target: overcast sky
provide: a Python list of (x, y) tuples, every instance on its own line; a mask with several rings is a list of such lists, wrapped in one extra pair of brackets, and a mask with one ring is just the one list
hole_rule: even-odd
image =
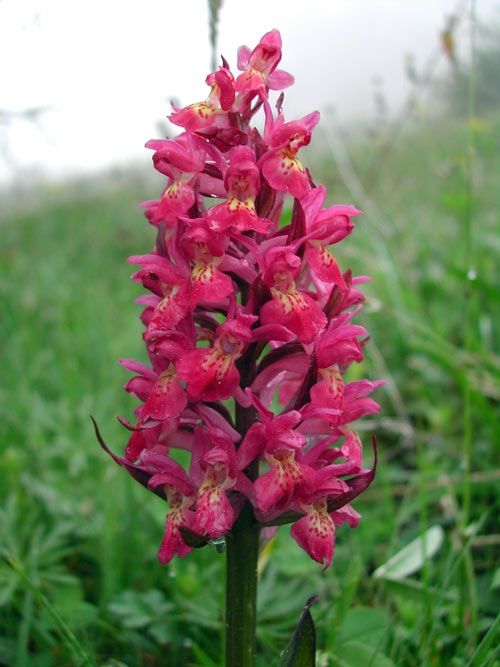
[[(131, 159), (147, 164), (151, 155), (142, 147), (149, 138), (159, 135), (158, 121), (168, 115), (170, 98), (183, 105), (204, 99), (208, 91), (204, 81), (210, 67), (207, 0), (144, 0), (128, 3), (121, 0), (0, 0), (0, 110), (14, 111), (29, 107), (48, 106), (37, 127), (23, 121), (0, 125), (0, 140), (4, 146), (0, 159), (0, 177), (8, 173), (20, 174), (35, 167), (56, 175), (114, 164), (127, 164)], [(296, 85), (285, 93), (285, 116), (289, 120), (333, 104), (341, 124), (353, 122), (373, 113), (374, 79), (378, 78), (394, 112), (402, 105), (410, 87), (404, 68), (405, 53), (412, 53), (420, 70), (439, 49), (439, 38), (448, 18), (457, 11), (468, 18), (470, 2), (464, 0), (257, 0), (224, 0), (220, 14), (218, 50), (236, 72), (236, 48), (243, 43), (253, 48), (264, 33), (278, 27), (284, 40), (282, 68), (295, 75)], [(476, 0), (478, 18), (500, 17), (499, 0)], [(459, 46), (467, 48), (467, 22), (463, 20), (459, 33)], [(440, 67), (448, 66), (444, 56)]]

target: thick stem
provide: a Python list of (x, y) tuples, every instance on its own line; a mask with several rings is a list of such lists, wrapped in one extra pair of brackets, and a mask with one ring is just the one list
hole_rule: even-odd
[[(257, 593), (257, 566), (260, 528), (256, 524), (251, 504), (247, 499), (227, 538), (226, 545), (226, 638), (225, 643), (226, 667), (254, 667), (256, 659), (256, 615)], [(243, 438), (256, 418), (254, 407), (244, 408), (237, 403), (235, 407), (236, 427)], [(245, 471), (250, 480), (254, 481), (258, 474), (258, 461), (254, 461)], [(246, 363), (242, 368), (242, 385), (248, 384), (250, 364)]]
[(259, 532), (254, 519), (252, 507), (246, 502), (227, 539), (226, 576), (226, 667), (254, 667), (256, 656), (256, 643), (255, 639), (256, 623), (257, 571)]

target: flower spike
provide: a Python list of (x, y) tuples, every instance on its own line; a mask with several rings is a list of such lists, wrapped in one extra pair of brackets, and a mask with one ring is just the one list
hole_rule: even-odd
[[(181, 131), (175, 139), (150, 139), (154, 168), (166, 178), (160, 198), (143, 204), (146, 219), (157, 229), (156, 243), (151, 251), (128, 259), (138, 267), (132, 278), (146, 290), (136, 301), (140, 306), (147, 363), (122, 358), (121, 365), (133, 374), (124, 387), (139, 402), (133, 422), (119, 418), (129, 433), (124, 458), (111, 453), (94, 422), (97, 438), (106, 452), (138, 482), (168, 502), (164, 533), (157, 556), (162, 564), (189, 554), (195, 548), (210, 544), (220, 550), (235, 521), (251, 512), (259, 528), (291, 524), (291, 536), (308, 555), (326, 568), (332, 562), (339, 524), (357, 525), (360, 516), (349, 504), (374, 480), (376, 462), (371, 470), (362, 470), (363, 443), (353, 422), (380, 409), (370, 396), (383, 382), (360, 379), (346, 381), (346, 370), (362, 360), (369, 333), (354, 321), (364, 301), (359, 286), (368, 279), (341, 269), (332, 247), (350, 235), (360, 211), (352, 205), (325, 206), (326, 188), (315, 183), (300, 158), (300, 149), (309, 144), (320, 114), (316, 110), (297, 120), (285, 121), (283, 90), (293, 84), (293, 76), (278, 68), (283, 53), (279, 30), (270, 30), (253, 49), (242, 47), (238, 50), (236, 77), (226, 60), (205, 79), (210, 90), (205, 101), (174, 109), (169, 118)], [(257, 112), (263, 113), (262, 132), (249, 124)], [(291, 215), (282, 215), (290, 203)], [(278, 101), (269, 100), (274, 90)]]

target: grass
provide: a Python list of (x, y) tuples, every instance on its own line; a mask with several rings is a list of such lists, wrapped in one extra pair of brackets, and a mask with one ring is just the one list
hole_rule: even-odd
[[(421, 124), (391, 144), (391, 136), (344, 145), (338, 131), (324, 131), (311, 157), (314, 179), (327, 185), (331, 202), (354, 203), (365, 212), (353, 236), (339, 245), (337, 258), (342, 268), (372, 276), (365, 310), (358, 319), (372, 334), (365, 363), (354, 372), (388, 380), (377, 396), (383, 407), (380, 418), (365, 421), (365, 443), (377, 432), (381, 462), (375, 484), (354, 503), (364, 517), (356, 530), (340, 528), (333, 566), (325, 574), (297, 548), (283, 527), (261, 557), (259, 664), (273, 664), (286, 644), (302, 608), (312, 594), (321, 598), (312, 609), (318, 632), (318, 664), (353, 667), (444, 665), (477, 667), (499, 665), (500, 558), (499, 498), (500, 460), (498, 425), (500, 386), (499, 196), (498, 192), (500, 117), (494, 116), (469, 124), (448, 118)], [(84, 183), (45, 187), (41, 192), (18, 195), (18, 205), (5, 208), (1, 225), (0, 292), (2, 300), (0, 510), (0, 664), (22, 666), (96, 665), (141, 667), (156, 665), (220, 665), (224, 557), (207, 547), (162, 569), (155, 560), (164, 516), (163, 502), (137, 485), (102, 452), (96, 443), (89, 415), (94, 415), (111, 447), (120, 454), (127, 437), (115, 416), (131, 416), (134, 403), (121, 387), (129, 376), (115, 361), (121, 357), (144, 358), (137, 307), (131, 302), (141, 292), (131, 281), (126, 256), (150, 250), (154, 233), (142, 219), (138, 202), (157, 195), (159, 187), (135, 172)], [(389, 574), (374, 576), (375, 570), (411, 543), (411, 550)], [(443, 539), (431, 545), (437, 526)], [(467, 148), (473, 131), (474, 155)]]

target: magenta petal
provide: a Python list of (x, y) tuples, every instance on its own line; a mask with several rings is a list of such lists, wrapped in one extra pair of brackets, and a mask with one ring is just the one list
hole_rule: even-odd
[(198, 495), (197, 502), (196, 520), (194, 524), (194, 531), (199, 534), (211, 538), (222, 536), (230, 530), (234, 521), (234, 512), (225, 492), (221, 487), (215, 486), (213, 487), (203, 487)]
[(197, 349), (183, 356), (177, 363), (177, 371), (179, 378), (187, 383), (188, 394), (192, 400), (199, 400), (210, 401), (229, 398), (235, 390), (239, 382), (240, 376), (233, 361), (227, 359), (214, 350)]
[(127, 382), (125, 386), (125, 390), (142, 401), (146, 401), (150, 394), (153, 386), (151, 380), (148, 380), (140, 376), (136, 376)]
[(323, 565), (325, 570), (330, 566), (333, 556), (335, 544), (335, 538), (336, 534), (334, 522), (328, 513), (315, 511), (308, 514), (293, 524), (290, 531), (291, 536), (306, 553), (315, 561)]
[(311, 231), (310, 227), (321, 210), (326, 198), (326, 189), (324, 185), (319, 185), (316, 187), (311, 189), (304, 198), (300, 202), (306, 218), (307, 224), (307, 232)]
[(293, 85), (295, 78), (290, 74), (282, 70), (277, 70), (268, 77), (267, 84), (271, 90), (283, 90)]
[(161, 375), (155, 384), (142, 409), (141, 418), (145, 419), (149, 418), (160, 421), (172, 417), (177, 417), (185, 408), (187, 404), (187, 398), (183, 389), (176, 378), (175, 374), (170, 373), (165, 375)]
[(231, 278), (227, 275), (222, 273), (212, 264), (207, 264), (199, 269), (193, 276), (191, 280), (191, 288), (189, 296), (189, 308), (193, 309), (201, 302), (216, 303), (229, 295), (233, 290), (233, 286)]
[(309, 189), (309, 179), (307, 171), (297, 158), (288, 156), (285, 151), (279, 151), (265, 161), (262, 167), (262, 173), (273, 188), (289, 194), (298, 199), (303, 198), (307, 193)]
[(275, 298), (264, 304), (261, 310), (261, 322), (265, 325), (277, 322), (297, 335), (298, 339), (305, 344), (311, 343), (315, 339), (318, 334), (327, 324), (327, 319), (325, 315), (311, 298), (306, 295), (296, 291), (292, 294), (288, 294)]
[(194, 522), (194, 513), (186, 511), (178, 510), (167, 513), (164, 535), (158, 553), (158, 559), (160, 563), (164, 565), (171, 561), (176, 554), (180, 558), (185, 556), (193, 550), (193, 547), (188, 546), (185, 542), (180, 531), (180, 527), (191, 528)]
[(361, 515), (349, 505), (345, 505), (344, 507), (331, 513), (333, 519), (336, 526), (341, 525), (345, 522), (352, 528), (356, 528), (359, 523)]
[(340, 372), (333, 367), (321, 372), (323, 379), (314, 385), (310, 390), (311, 401), (315, 406), (337, 411), (339, 415), (343, 407), (344, 395), (344, 386)]
[(248, 65), (249, 60), (251, 52), (250, 48), (246, 46), (240, 46), (237, 51), (237, 66), (240, 71), (245, 70)]
[(157, 375), (150, 367), (140, 362), (136, 361), (132, 359), (120, 359), (119, 362), (123, 367), (130, 371), (134, 373), (138, 373), (146, 378), (151, 381), (156, 381)]
[(254, 483), (258, 507), (261, 512), (265, 513), (273, 509), (284, 509), (289, 503), (295, 490), (303, 483), (309, 484), (310, 478), (309, 471), (306, 466), (301, 466), (295, 459), (295, 452), (283, 449), (265, 457), (270, 461), (271, 470), (258, 478)]
[(147, 329), (144, 338), (148, 340), (159, 337), (160, 335), (168, 333), (168, 331), (182, 320), (189, 311), (189, 305), (181, 297), (179, 293), (172, 293), (164, 298), (155, 308), (149, 321)]
[(264, 325), (252, 330), (252, 341), (267, 340), (285, 342), (289, 342), (295, 338), (286, 327), (277, 323), (271, 323)]
[(316, 276), (323, 281), (333, 283), (341, 287), (345, 287), (345, 283), (341, 272), (335, 259), (326, 248), (315, 245), (309, 244), (305, 252), (305, 256)]
[(281, 509), (289, 500), (293, 491), (293, 483), (289, 483), (287, 479), (281, 479), (279, 475), (275, 471), (271, 471), (259, 477), (254, 483), (255, 492), (259, 510), (263, 513), (266, 513), (273, 508), (277, 506)]
[(241, 445), (238, 449), (236, 454), (237, 468), (240, 470), (244, 470), (248, 465), (262, 454), (266, 441), (265, 426), (261, 423), (255, 423), (250, 428), (246, 434)]

